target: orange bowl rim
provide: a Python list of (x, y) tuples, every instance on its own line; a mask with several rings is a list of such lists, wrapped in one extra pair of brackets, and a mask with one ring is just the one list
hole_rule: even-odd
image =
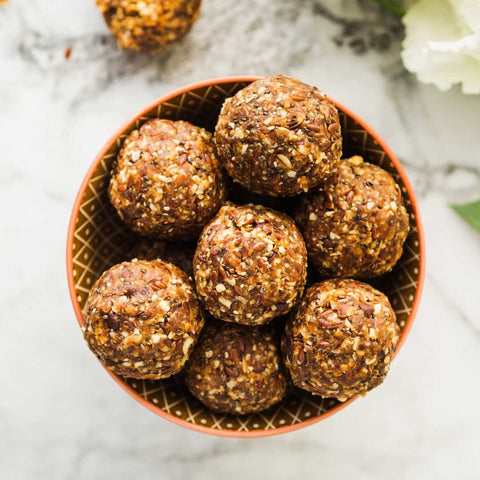
[[(75, 199), (68, 227), (66, 254), (67, 277), (70, 296), (78, 323), (82, 327), (82, 311), (77, 298), (73, 273), (73, 247), (75, 227), (81, 202), (93, 174), (107, 152), (125, 130), (147, 113), (159, 105), (168, 101), (177, 96), (192, 90), (219, 84), (239, 82), (252, 82), (265, 77), (261, 76), (228, 76), (213, 78), (188, 84), (158, 98), (122, 124), (105, 144), (92, 162), (83, 179)], [(375, 130), (356, 114), (334, 99), (329, 97), (336, 107), (352, 118), (369, 133), (388, 156), (403, 182), (415, 213), (419, 242), (419, 269), (417, 286), (411, 311), (403, 329), (395, 353), (395, 357), (403, 345), (412, 327), (419, 305), (423, 289), (425, 272), (425, 244), (423, 228), (418, 204), (414, 191), (403, 167), (391, 149)], [(132, 397), (138, 402), (156, 414), (174, 423), (192, 430), (217, 436), (247, 438), (272, 436), (301, 429), (325, 419), (336, 413), (355, 401), (358, 397), (352, 398), (315, 417), (296, 424), (269, 430), (264, 430), (241, 432), (230, 430), (219, 430), (191, 423), (166, 412), (145, 399), (121, 378), (104, 367), (108, 374)]]

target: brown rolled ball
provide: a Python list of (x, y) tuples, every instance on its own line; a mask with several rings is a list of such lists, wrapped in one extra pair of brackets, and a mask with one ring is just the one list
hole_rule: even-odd
[(207, 407), (214, 411), (233, 414), (244, 414), (262, 411), (280, 401), (285, 395), (287, 383), (281, 363), (280, 349), (269, 327), (250, 327), (213, 321), (208, 322), (193, 352), (185, 370), (186, 385), (192, 394)]
[(390, 271), (401, 257), (404, 243), (409, 232), (409, 217), (404, 205), (400, 189), (391, 175), (380, 167), (363, 161), (362, 157), (355, 156), (341, 162), (336, 172), (320, 190), (306, 196), (299, 208), (296, 219), (303, 233), (311, 261), (323, 277), (347, 277), (368, 278), (382, 275)]
[(367, 284), (351, 279), (336, 279), (318, 283), (308, 288), (298, 307), (288, 320), (282, 341), (283, 358), (295, 385), (317, 395), (336, 398), (341, 401), (366, 392), (382, 383), (387, 374), (400, 333), (394, 312), (387, 297), (382, 293)]
[(96, 0), (96, 3), (119, 47), (126, 50), (141, 52), (152, 52), (160, 50), (170, 44), (183, 38), (189, 31), (199, 15), (202, 0)]
[(159, 379), (166, 378), (180, 371), (187, 360), (204, 324), (204, 312), (195, 294), (194, 289), (186, 274), (173, 265), (159, 260), (151, 261), (134, 260), (115, 265), (104, 273), (92, 288), (83, 311), (83, 328), (84, 336), (91, 350), (107, 368), (116, 374), (125, 377), (145, 379)]
[(141, 234), (165, 240), (191, 240), (196, 238), (203, 227), (219, 209), (226, 196), (225, 181), (215, 152), (211, 134), (203, 129), (183, 121), (173, 121), (162, 119), (153, 119), (128, 135), (112, 169), (109, 190), (110, 199), (123, 221), (133, 230)]
[(278, 316), (285, 314), (294, 306), (302, 294), (306, 279), (306, 250), (303, 238), (291, 218), (286, 215), (261, 206), (238, 206), (227, 203), (204, 229), (198, 243), (194, 258), (194, 274), (197, 291), (207, 310), (214, 316), (222, 320), (249, 325), (263, 324)]
[(193, 278), (193, 258), (195, 250), (195, 244), (188, 242), (173, 243), (144, 237), (140, 237), (133, 247), (130, 258), (142, 260), (154, 260), (159, 259), (172, 264), (176, 266)]
[(293, 196), (306, 191), (318, 185), (335, 170), (341, 157), (342, 141), (338, 111), (331, 101), (319, 90), (298, 80), (281, 75), (275, 75), (252, 83), (224, 102), (215, 131), (215, 141), (218, 153), (229, 175), (244, 186), (256, 193), (274, 196)]

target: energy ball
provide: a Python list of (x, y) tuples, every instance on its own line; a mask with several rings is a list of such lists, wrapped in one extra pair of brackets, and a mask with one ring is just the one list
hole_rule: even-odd
[(289, 370), (294, 384), (316, 395), (336, 398), (343, 402), (353, 396), (364, 393), (382, 383), (388, 372), (390, 364), (399, 336), (399, 330), (394, 312), (386, 296), (367, 284), (351, 279), (335, 279), (315, 284), (307, 290), (294, 314), (288, 320), (282, 342), (282, 347), (285, 364)]
[(225, 321), (249, 325), (265, 324), (275, 317), (285, 314), (294, 306), (302, 294), (306, 279), (307, 256), (303, 238), (291, 218), (286, 215), (261, 206), (239, 206), (228, 204), (223, 206), (215, 217), (204, 229), (198, 243), (194, 258), (194, 275), (198, 294), (207, 309), (213, 316)]
[(159, 379), (166, 378), (180, 371), (187, 360), (204, 324), (204, 314), (193, 287), (186, 274), (173, 265), (159, 260), (151, 261), (134, 260), (116, 265), (106, 271), (94, 285), (87, 300), (83, 314), (83, 326), (84, 336), (91, 350), (109, 370), (123, 377), (147, 379)]
[(391, 175), (380, 167), (363, 161), (362, 157), (355, 156), (341, 162), (336, 172), (320, 190), (306, 196), (299, 209), (296, 219), (302, 230), (311, 260), (323, 277), (349, 277), (368, 278), (382, 275), (390, 271), (401, 257), (404, 243), (409, 232), (409, 217), (404, 205), (400, 189)]
[(176, 266), (193, 278), (193, 258), (196, 246), (192, 243), (182, 242), (184, 243), (172, 243), (160, 240), (156, 240), (143, 237), (138, 240), (134, 245), (131, 254), (132, 259), (136, 258), (142, 260), (154, 260), (159, 259), (172, 264)]
[(186, 384), (191, 393), (201, 402), (210, 409), (218, 412), (234, 414), (244, 414), (261, 411), (280, 401), (285, 395), (287, 383), (281, 363), (280, 349), (270, 329), (266, 327), (250, 327), (213, 321), (208, 323), (186, 366), (185, 375)]
[(166, 46), (184, 37), (188, 32), (198, 17), (202, 0), (96, 0), (97, 5), (120, 48), (127, 50), (141, 52), (152, 52), (160, 50)]
[(215, 141), (218, 153), (229, 175), (244, 186), (256, 193), (274, 196), (293, 196), (306, 191), (322, 183), (327, 176), (333, 173), (341, 157), (342, 141), (338, 111), (330, 100), (316, 88), (289, 77), (276, 75), (252, 83), (224, 102), (215, 131)]
[(191, 240), (196, 238), (203, 227), (219, 209), (226, 196), (225, 181), (215, 152), (211, 134), (203, 129), (183, 121), (173, 121), (162, 119), (154, 119), (147, 122), (139, 129), (129, 134), (113, 166), (109, 188), (110, 199), (123, 221), (133, 230), (140, 234), (166, 240)]

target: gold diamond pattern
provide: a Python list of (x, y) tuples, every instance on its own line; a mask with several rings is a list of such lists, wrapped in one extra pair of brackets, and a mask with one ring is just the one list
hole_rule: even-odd
[[(122, 223), (108, 200), (107, 187), (111, 165), (126, 135), (151, 118), (160, 117), (174, 120), (182, 119), (204, 127), (212, 131), (223, 101), (245, 86), (246, 82), (230, 82), (198, 88), (182, 94), (154, 107), (146, 114), (126, 128), (98, 165), (91, 178), (80, 205), (74, 233), (73, 252), (73, 271), (77, 300), (82, 308), (93, 283), (105, 269), (127, 258), (133, 238), (131, 232)], [(336, 400), (315, 397), (298, 389), (292, 388), (286, 398), (277, 405), (263, 412), (244, 416), (237, 416), (217, 414), (208, 410), (188, 393), (180, 375), (161, 381), (123, 380), (156, 409), (162, 410), (189, 423), (217, 430), (226, 430), (238, 432), (251, 432), (257, 430), (272, 430), (297, 424), (322, 415), (339, 404)], [(418, 230), (413, 208), (406, 189), (391, 160), (371, 135), (351, 117), (341, 111), (341, 121), (344, 140), (344, 155), (361, 154), (367, 161), (377, 164), (394, 175), (402, 190), (411, 220), (411, 231), (405, 245), (403, 256), (393, 272), (374, 282), (375, 286), (388, 295), (395, 310), (399, 325), (403, 329), (411, 312), (418, 284), (420, 267)]]

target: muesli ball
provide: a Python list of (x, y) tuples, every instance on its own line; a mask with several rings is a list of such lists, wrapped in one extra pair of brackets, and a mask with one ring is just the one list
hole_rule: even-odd
[(173, 121), (162, 119), (154, 119), (147, 122), (139, 129), (129, 134), (113, 166), (109, 188), (110, 199), (123, 221), (133, 230), (144, 235), (166, 240), (191, 240), (196, 238), (203, 227), (219, 209), (226, 196), (225, 180), (215, 153), (211, 134), (205, 130), (184, 121)]
[(179, 242), (173, 243), (160, 240), (151, 239), (146, 237), (140, 237), (133, 246), (130, 258), (132, 259), (136, 258), (140, 260), (154, 260), (159, 259), (171, 263), (179, 268), (193, 278), (193, 258), (195, 250), (195, 244), (188, 242)]
[(185, 371), (186, 384), (191, 393), (208, 408), (218, 412), (234, 414), (244, 414), (261, 411), (280, 401), (285, 395), (287, 382), (281, 362), (280, 348), (271, 329), (265, 326), (253, 327), (221, 322), (211, 321), (206, 326), (187, 364)]
[(152, 52), (160, 50), (166, 46), (184, 37), (189, 31), (199, 15), (202, 0), (96, 0), (96, 3), (119, 47), (126, 50), (145, 52)]
[(227, 203), (204, 229), (198, 243), (194, 258), (194, 276), (198, 294), (208, 311), (214, 316), (222, 320), (249, 325), (265, 324), (275, 317), (285, 314), (294, 306), (302, 294), (306, 279), (306, 250), (303, 238), (291, 218), (286, 215), (261, 206), (239, 206)]
[(306, 196), (299, 208), (296, 219), (303, 233), (311, 261), (323, 277), (347, 277), (368, 278), (382, 275), (390, 271), (401, 257), (404, 243), (409, 232), (409, 217), (403, 202), (401, 191), (390, 173), (375, 165), (363, 161), (362, 157), (355, 156), (341, 162), (336, 172), (321, 189)]
[(180, 371), (187, 360), (204, 324), (204, 312), (195, 294), (193, 286), (186, 274), (173, 265), (159, 260), (149, 261), (134, 260), (115, 265), (104, 273), (92, 288), (83, 311), (83, 328), (84, 336), (91, 350), (109, 370), (123, 377), (150, 379), (160, 379), (168, 377)]
[(298, 307), (288, 320), (282, 341), (283, 358), (294, 384), (316, 395), (336, 398), (343, 402), (353, 396), (364, 393), (381, 384), (386, 377), (399, 336), (399, 330), (394, 312), (387, 297), (369, 285), (352, 279), (336, 279), (318, 283), (308, 288)]
[(298, 80), (281, 75), (275, 75), (252, 83), (224, 102), (215, 131), (215, 141), (218, 153), (228, 173), (235, 180), (256, 193), (274, 196), (293, 196), (306, 191), (318, 185), (335, 170), (341, 157), (342, 141), (338, 111), (331, 101), (319, 90)]

